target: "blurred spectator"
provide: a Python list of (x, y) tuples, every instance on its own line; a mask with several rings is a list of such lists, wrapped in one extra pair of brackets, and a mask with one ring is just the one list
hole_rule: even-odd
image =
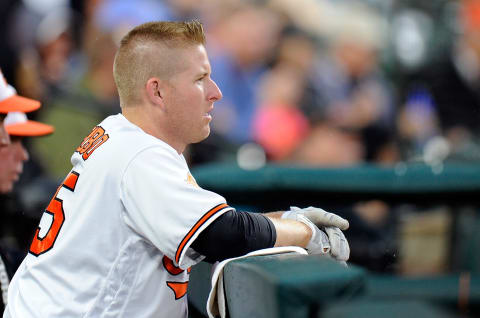
[(73, 52), (73, 43), (71, 25), (75, 18), (72, 10), (62, 1), (52, 1), (42, 7), (32, 1), (23, 1), (12, 14), (14, 18), (9, 36), (12, 40), (18, 53), (18, 64), (16, 68), (16, 86), (19, 91), (25, 92), (30, 97), (44, 101), (59, 91), (69, 80), (71, 75), (76, 72), (70, 68), (75, 64), (72, 58)]
[(104, 0), (100, 1), (92, 1), (94, 4), (91, 15), (91, 19), (87, 21), (94, 29), (94, 33), (98, 32), (107, 34), (111, 34), (113, 41), (118, 43), (124, 34), (132, 27), (146, 22), (158, 20), (173, 20), (175, 16), (170, 7), (165, 4), (165, 1), (147, 0), (139, 0), (135, 1), (127, 0)]
[(310, 133), (293, 155), (293, 162), (304, 165), (329, 167), (338, 166), (348, 166), (355, 165), (361, 162), (364, 157), (364, 150), (362, 142), (357, 135), (337, 129), (328, 124), (324, 124), (318, 123), (312, 127)]
[[(305, 0), (297, 4), (300, 8), (296, 11), (292, 5), (283, 0), (270, 1), (271, 5), (282, 10), (300, 27), (309, 32), (314, 38), (304, 33), (295, 33), (284, 36), (279, 52), (279, 58), (286, 61), (302, 73), (303, 91), (300, 108), (309, 120), (312, 128), (310, 133), (296, 150), (292, 158), (297, 163), (313, 165), (350, 165), (366, 161), (391, 163), (398, 159), (397, 150), (393, 142), (395, 106), (390, 84), (381, 73), (379, 56), (385, 45), (385, 24), (377, 12), (356, 2), (331, 3), (324, 1), (314, 2)], [(298, 12), (308, 12), (305, 21), (298, 18)], [(323, 21), (317, 24), (313, 23), (315, 16)]]
[(15, 10), (19, 3), (19, 0), (2, 0), (0, 3), (0, 53), (0, 66), (5, 77), (11, 79), (14, 75), (14, 70), (17, 63), (17, 56), (15, 53), (15, 48), (14, 41), (10, 40), (9, 36), (11, 27), (13, 23), (12, 14)]
[(335, 23), (338, 23), (336, 13), (339, 1), (321, 0), (298, 0), (294, 1), (286, 0), (268, 0), (267, 3), (268, 8), (276, 11), (287, 17), (290, 22), (303, 31), (316, 37), (320, 38), (324, 38), (328, 37), (332, 30)]
[(261, 77), (266, 69), (266, 65), (277, 43), (281, 26), (274, 13), (263, 8), (245, 4), (239, 4), (238, 6), (222, 16), (221, 20), (211, 27), (209, 31), (210, 35), (208, 46), (212, 67), (212, 78), (218, 83), (223, 94), (223, 98), (215, 107), (213, 112), (215, 119), (212, 127), (214, 132), (226, 137), (232, 143), (239, 145), (252, 139), (252, 122), (258, 103), (258, 92)]
[(274, 66), (263, 76), (259, 90), (260, 106), (256, 112), (253, 130), (255, 140), (265, 149), (269, 160), (292, 160), (292, 154), (308, 135), (310, 126), (309, 121), (301, 108), (304, 96), (309, 83), (309, 76), (316, 57), (316, 50), (314, 41), (305, 33), (298, 30), (293, 26), (288, 25), (281, 37), (274, 60)]
[(256, 113), (253, 128), (254, 139), (264, 148), (270, 160), (284, 160), (289, 158), (293, 152), (308, 134), (309, 126), (308, 120), (299, 109), (300, 101), (303, 91), (303, 80), (302, 75), (298, 69), (285, 63), (276, 65), (263, 79), (261, 94), (262, 93), (260, 106)]
[(412, 90), (407, 97), (405, 104), (398, 113), (397, 120), (397, 128), (403, 155), (407, 160), (416, 159), (421, 159), (426, 146), (432, 139), (440, 134), (440, 130), (435, 105), (429, 92), (423, 88), (419, 87)]
[(478, 123), (480, 119), (480, 0), (465, 0), (460, 2), (457, 18), (459, 30), (451, 49), (444, 58), (435, 60), (434, 63), (429, 63), (408, 79), (412, 81), (420, 82), (432, 97), (433, 112), (438, 116), (440, 134), (447, 138), (450, 149), (449, 159), (480, 160), (480, 150), (479, 146), (480, 130)]
[(358, 139), (362, 143), (358, 146), (363, 147), (363, 157), (358, 161), (378, 161), (385, 156), (381, 153), (389, 143), (393, 134), (394, 107), (392, 94), (388, 82), (381, 74), (379, 62), (379, 56), (384, 44), (384, 27), (383, 20), (374, 11), (362, 6), (358, 6), (348, 2), (348, 5), (339, 5), (336, 18), (339, 22), (332, 30), (325, 54), (315, 63), (311, 78), (312, 87), (310, 100), (315, 103), (304, 105), (305, 111), (313, 121), (319, 122), (323, 126), (342, 130), (336, 135), (351, 136), (350, 140)]

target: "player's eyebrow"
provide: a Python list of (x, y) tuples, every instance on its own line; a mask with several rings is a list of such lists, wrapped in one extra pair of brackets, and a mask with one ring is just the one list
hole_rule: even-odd
[(203, 71), (205, 72), (201, 72), (197, 74), (196, 78), (202, 78), (207, 76), (211, 73), (207, 71)]
[(206, 65), (202, 65), (202, 66), (198, 73), (198, 77), (202, 77), (207, 76), (211, 74), (211, 68), (209, 64), (204, 64)]

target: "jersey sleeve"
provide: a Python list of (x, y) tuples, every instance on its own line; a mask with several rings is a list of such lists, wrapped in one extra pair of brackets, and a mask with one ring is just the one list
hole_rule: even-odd
[(160, 147), (154, 147), (141, 152), (130, 163), (124, 173), (121, 185), (121, 196), (125, 209), (124, 219), (128, 226), (153, 244), (164, 254), (175, 262), (180, 268), (185, 269), (201, 261), (203, 257), (190, 248), (191, 244), (206, 227), (222, 214), (232, 209), (223, 197), (213, 192), (202, 189), (195, 182), (184, 162), (173, 154)]

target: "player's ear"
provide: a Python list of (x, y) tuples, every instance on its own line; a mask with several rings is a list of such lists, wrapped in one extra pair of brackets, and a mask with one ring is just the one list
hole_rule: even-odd
[(151, 103), (155, 105), (162, 106), (163, 108), (164, 102), (164, 95), (163, 88), (161, 80), (155, 77), (151, 77), (147, 82), (145, 88), (147, 97), (150, 102)]

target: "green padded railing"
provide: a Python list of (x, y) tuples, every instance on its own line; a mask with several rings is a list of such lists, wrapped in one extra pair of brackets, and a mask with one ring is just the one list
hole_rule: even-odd
[(416, 317), (427, 318), (459, 318), (458, 314), (449, 312), (438, 306), (419, 300), (369, 300), (361, 299), (346, 303), (342, 303), (334, 304), (318, 314), (316, 318), (403, 318), (407, 317), (412, 318)]
[[(231, 317), (314, 317), (317, 310), (319, 317), (354, 317), (358, 310), (367, 310), (365, 317), (380, 317), (385, 308), (390, 307), (390, 302), (404, 302), (396, 307), (410, 314), (417, 312), (435, 314), (438, 310), (428, 305), (438, 305), (447, 306), (458, 314), (459, 276), (454, 274), (434, 278), (422, 277), (412, 279), (390, 276), (369, 275), (360, 269), (353, 277), (346, 271), (337, 275), (332, 272), (343, 268), (323, 268), (322, 258), (300, 256), (296, 259), (280, 259), (276, 256), (234, 261), (225, 268), (225, 283)], [(296, 205), (303, 206), (310, 204), (322, 207), (326, 204), (348, 204), (357, 200), (378, 199), (394, 202), (414, 202), (424, 204), (445, 203), (480, 206), (480, 165), (449, 164), (439, 168), (419, 164), (384, 167), (365, 165), (347, 168), (313, 168), (273, 165), (251, 171), (227, 164), (211, 164), (197, 167), (191, 171), (200, 186), (224, 195), (230, 205), (257, 207), (265, 211)], [(206, 264), (199, 264), (193, 268), (189, 291), (189, 297), (197, 309), (203, 313), (209, 286), (209, 275), (210, 267)], [(472, 273), (469, 287), (467, 307), (476, 313), (480, 312), (480, 287), (477, 274)], [(360, 285), (365, 288), (353, 300), (342, 304), (349, 289), (360, 291)], [(470, 238), (465, 248), (476, 256), (478, 240)], [(323, 302), (328, 299), (339, 306), (325, 307)], [(331, 284), (336, 280), (340, 281), (339, 285)], [(391, 311), (385, 315), (394, 317)]]
[[(280, 255), (257, 256), (236, 260), (226, 265), (224, 269), (224, 283), (229, 314), (231, 318), (252, 318), (256, 317), (269, 318), (310, 318), (331, 302), (342, 300), (347, 301), (361, 295), (365, 286), (366, 272), (361, 268), (354, 266), (347, 268), (327, 257), (316, 255), (278, 254)], [(189, 289), (189, 301), (201, 314), (206, 315), (205, 306), (209, 288), (209, 274), (211, 267), (206, 264), (202, 263), (192, 268)]]
[(226, 297), (231, 318), (252, 318), (256, 317), (271, 318), (304, 318), (311, 317), (323, 308), (333, 301), (350, 300), (361, 294), (365, 283), (365, 271), (358, 267), (345, 268), (337, 262), (323, 256), (313, 255), (308, 256), (291, 254), (282, 254), (280, 255), (259, 256), (238, 260), (227, 265), (224, 270)]
[(370, 274), (366, 283), (365, 293), (365, 297), (379, 301), (388, 300), (422, 300), (437, 304), (449, 306), (460, 310), (464, 307), (471, 307), (480, 308), (480, 275), (473, 273), (464, 273), (460, 274), (453, 274), (425, 277), (398, 277), (387, 275)]
[(325, 201), (346, 203), (346, 201), (363, 200), (371, 198), (402, 201), (422, 201), (429, 200), (473, 202), (480, 203), (480, 164), (450, 164), (439, 167), (431, 167), (423, 164), (399, 165), (388, 167), (372, 165), (364, 165), (345, 168), (311, 168), (296, 166), (268, 165), (258, 170), (245, 170), (231, 164), (211, 164), (197, 167), (191, 171), (201, 187), (220, 193), (229, 200), (239, 204), (248, 204), (254, 201), (262, 203), (274, 199), (279, 200), (284, 204), (289, 204), (281, 194), (289, 194), (286, 198), (309, 200), (314, 196)]

